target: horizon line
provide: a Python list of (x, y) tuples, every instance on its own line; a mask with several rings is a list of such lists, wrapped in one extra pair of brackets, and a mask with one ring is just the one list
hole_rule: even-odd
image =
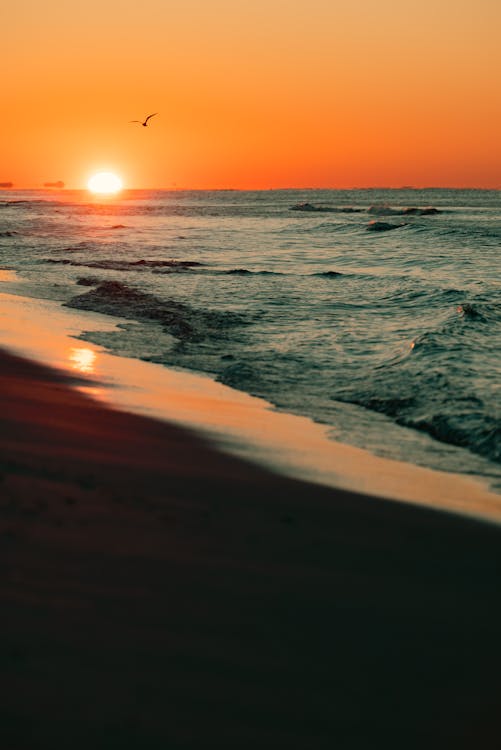
[[(474, 185), (429, 185), (425, 186), (405, 185), (366, 185), (364, 186), (336, 187), (328, 186), (312, 186), (304, 187), (296, 186), (263, 188), (207, 187), (203, 188), (198, 187), (124, 187), (116, 193), (131, 191), (155, 191), (178, 192), (194, 191), (203, 192), (260, 192), (283, 191), (307, 191), (330, 190), (337, 191), (374, 190), (468, 190), (497, 191), (501, 190), (501, 186), (491, 187), (485, 187)], [(32, 190), (51, 192), (89, 192), (87, 187), (69, 187), (27, 186), (18, 187), (13, 184), (6, 186), (0, 185), (0, 192)]]

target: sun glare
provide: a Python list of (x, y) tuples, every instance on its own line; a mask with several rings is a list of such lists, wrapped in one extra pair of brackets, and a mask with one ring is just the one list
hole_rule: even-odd
[(90, 348), (80, 347), (74, 347), (70, 350), (69, 357), (70, 363), (72, 368), (84, 374), (91, 374), (95, 372), (96, 356), (96, 352)]
[(110, 172), (101, 172), (92, 176), (89, 180), (87, 184), (88, 189), (93, 193), (108, 194), (115, 193), (121, 190), (123, 186), (122, 181), (118, 176)]

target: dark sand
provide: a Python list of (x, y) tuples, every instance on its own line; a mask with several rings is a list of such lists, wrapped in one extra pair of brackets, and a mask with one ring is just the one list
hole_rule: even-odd
[(289, 480), (221, 454), (192, 434), (166, 424), (103, 408), (70, 388), (61, 376), (29, 362), (4, 355), (0, 356), (1, 494), (0, 537), (1, 591), (0, 656), (3, 694), (0, 706), (1, 747), (10, 750), (38, 748), (90, 749), (265, 748), (361, 748), (500, 748), (501, 643), (501, 529), (446, 514)]

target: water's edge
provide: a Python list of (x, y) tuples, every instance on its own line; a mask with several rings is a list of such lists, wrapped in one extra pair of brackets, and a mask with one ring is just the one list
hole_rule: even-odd
[(456, 474), (431, 470), (376, 456), (367, 451), (330, 440), (327, 428), (307, 418), (276, 411), (271, 404), (217, 382), (206, 375), (110, 354), (101, 347), (81, 340), (83, 331), (113, 331), (122, 320), (94, 313), (67, 309), (54, 302), (0, 293), (0, 342), (6, 349), (88, 380), (81, 390), (111, 406), (183, 425), (200, 433), (226, 452), (265, 466), (286, 475), (334, 487), (339, 487), (501, 522), (501, 496), (487, 489), (485, 482)]

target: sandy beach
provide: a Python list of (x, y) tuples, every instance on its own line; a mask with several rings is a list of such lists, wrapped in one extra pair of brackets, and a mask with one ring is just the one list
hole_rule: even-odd
[(498, 747), (498, 733), (501, 605), (499, 598), (500, 539), (498, 526), (284, 478), (220, 453), (189, 430), (104, 407), (71, 387), (69, 378), (37, 364), (3, 353), (1, 357), (1, 528), (2, 588), (1, 652), (4, 691), (0, 713), (5, 748), (115, 748), (396, 747), (417, 748)]

